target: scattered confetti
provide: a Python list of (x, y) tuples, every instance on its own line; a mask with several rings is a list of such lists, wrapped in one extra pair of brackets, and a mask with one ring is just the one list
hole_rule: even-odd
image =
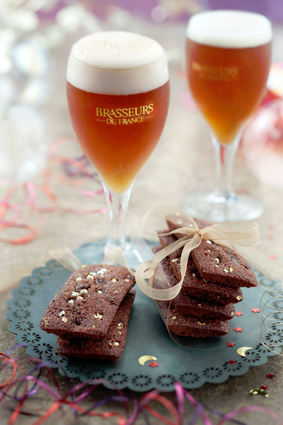
[(152, 368), (158, 367), (159, 366), (157, 362), (152, 362), (148, 364), (150, 365), (149, 366)]
[(238, 311), (240, 312), (235, 312), (234, 315), (237, 316), (242, 316), (243, 315), (242, 312)]
[(243, 330), (243, 328), (239, 327), (235, 327), (234, 330), (236, 332), (242, 332)]
[(250, 312), (256, 313), (260, 313), (260, 309), (256, 308), (254, 308), (250, 310), (252, 311)]
[(242, 357), (246, 357), (246, 351), (251, 350), (254, 348), (252, 347), (248, 347), (242, 346), (244, 347), (239, 347), (237, 350), (237, 354), (241, 356)]
[(274, 238), (273, 234), (267, 234), (266, 238), (267, 236), (267, 239), (273, 239)]
[(266, 373), (266, 378), (270, 379), (274, 379), (276, 376), (276, 375), (272, 373), (268, 373), (267, 375)]
[(251, 389), (249, 392), (250, 395), (252, 396), (257, 395), (261, 395), (265, 397), (266, 398), (268, 398), (269, 397), (266, 391), (266, 390), (259, 388), (254, 388), (256, 389)]
[(261, 384), (260, 389), (266, 390), (269, 390), (269, 387), (266, 385), (262, 385)]
[(269, 258), (273, 260), (277, 259), (277, 255), (275, 254), (271, 254), (270, 253)]
[(236, 363), (238, 363), (234, 360), (230, 360), (226, 362), (231, 365), (232, 365)]
[(229, 347), (233, 348), (236, 344), (232, 342), (228, 342), (227, 341), (226, 346)]
[(155, 356), (149, 355), (143, 355), (138, 358), (138, 363), (142, 366), (144, 366), (146, 362), (152, 360), (157, 361), (157, 358)]

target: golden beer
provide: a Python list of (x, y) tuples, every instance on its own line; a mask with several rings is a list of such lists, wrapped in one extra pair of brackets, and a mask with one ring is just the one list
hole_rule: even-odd
[[(188, 80), (191, 92), (200, 110), (220, 143), (228, 144), (233, 141), (245, 121), (258, 107), (266, 89), (266, 83), (270, 67), (271, 47), (271, 31), (263, 31), (263, 27), (267, 20), (262, 16), (250, 13), (221, 11), (205, 13), (194, 16), (196, 22), (191, 22), (188, 27), (186, 51)], [(234, 17), (235, 13), (241, 14)], [(265, 29), (270, 27), (265, 25)]]
[(103, 177), (105, 183), (116, 192), (123, 192), (127, 189), (142, 166), (148, 158), (159, 140), (167, 114), (169, 94), (169, 82), (164, 85), (148, 92), (123, 96), (89, 93), (76, 88), (67, 83), (67, 93), (70, 112), (74, 128), (81, 145), (88, 157)]

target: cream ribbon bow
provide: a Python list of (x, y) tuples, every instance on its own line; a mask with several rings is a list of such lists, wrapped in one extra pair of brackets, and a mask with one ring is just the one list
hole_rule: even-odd
[[(218, 243), (230, 246), (235, 245), (241, 247), (249, 247), (256, 246), (260, 241), (260, 237), (258, 225), (255, 221), (223, 223), (213, 224), (200, 229), (194, 219), (190, 216), (183, 213), (177, 212), (166, 217), (180, 226), (179, 228), (163, 235), (180, 234), (185, 235), (154, 254), (151, 261), (147, 261), (139, 265), (135, 273), (136, 283), (144, 294), (153, 299), (163, 301), (168, 301), (176, 297), (181, 289), (186, 272), (188, 259), (192, 250), (198, 247), (203, 240), (211, 240)], [(179, 282), (172, 287), (160, 289), (153, 287), (155, 274), (161, 261), (170, 254), (182, 247), (182, 252), (180, 261), (181, 271), (181, 278)], [(157, 215), (153, 208), (148, 214), (146, 220), (152, 216)]]

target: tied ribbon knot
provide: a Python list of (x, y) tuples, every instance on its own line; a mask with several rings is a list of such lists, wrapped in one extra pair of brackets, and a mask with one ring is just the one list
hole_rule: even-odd
[[(169, 301), (176, 297), (180, 291), (186, 274), (188, 260), (191, 253), (195, 248), (199, 247), (204, 240), (210, 240), (223, 245), (230, 246), (249, 247), (256, 246), (260, 241), (260, 237), (258, 225), (255, 221), (226, 223), (219, 223), (200, 228), (194, 219), (185, 213), (176, 212), (166, 217), (167, 221), (173, 221), (175, 229), (166, 233), (162, 233), (162, 236), (178, 234), (182, 234), (183, 236), (154, 254), (151, 261), (147, 261), (139, 265), (135, 273), (136, 283), (144, 294), (153, 299), (161, 301)], [(181, 248), (180, 267), (181, 279), (177, 284), (171, 287), (161, 288), (153, 287), (157, 270), (163, 259)], [(149, 219), (152, 213), (154, 216), (154, 209), (148, 213), (145, 222)]]

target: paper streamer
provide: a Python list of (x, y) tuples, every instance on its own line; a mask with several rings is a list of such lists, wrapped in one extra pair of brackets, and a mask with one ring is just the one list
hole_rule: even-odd
[[(0, 236), (0, 242), (15, 245), (19, 245), (31, 242), (39, 235), (42, 229), (42, 215), (57, 212), (62, 212), (66, 214), (77, 214), (82, 215), (86, 214), (107, 213), (107, 208), (98, 208), (86, 210), (79, 208), (75, 208), (58, 206), (58, 200), (56, 195), (53, 191), (51, 185), (51, 180), (57, 180), (57, 184), (64, 185), (70, 185), (75, 188), (80, 196), (95, 198), (103, 194), (103, 188), (95, 191), (81, 189), (81, 182), (74, 178), (78, 177), (92, 179), (97, 179), (97, 173), (94, 171), (90, 171), (88, 167), (90, 164), (84, 155), (74, 159), (61, 156), (57, 154), (58, 148), (65, 143), (73, 142), (73, 139), (63, 138), (55, 141), (50, 147), (49, 156), (45, 170), (43, 172), (43, 185), (32, 182), (19, 183), (15, 183), (11, 180), (7, 179), (0, 180), (0, 187), (8, 186), (0, 202), (0, 231), (9, 228), (25, 230), (25, 236), (13, 238)], [(26, 206), (37, 213), (40, 219), (40, 223), (37, 227), (25, 221), (23, 211)], [(39, 194), (46, 196), (50, 204), (40, 208), (37, 202), (37, 198)], [(54, 171), (54, 166), (57, 164), (61, 165), (67, 177), (60, 175), (58, 176)], [(24, 197), (21, 203), (15, 200), (20, 193)]]
[[(27, 356), (15, 359), (11, 358), (11, 353), (18, 348), (27, 344), (21, 344), (13, 347), (5, 353), (0, 353), (0, 376), (7, 372), (8, 377), (0, 386), (0, 408), (7, 399), (9, 403), (10, 408), (12, 400), (14, 404), (8, 425), (20, 424), (22, 413), (36, 419), (30, 425), (40, 425), (50, 418), (63, 405), (71, 409), (74, 415), (79, 416), (101, 417), (107, 419), (111, 417), (116, 417), (118, 425), (132, 425), (142, 413), (147, 418), (146, 413), (158, 419), (160, 423), (168, 425), (183, 425), (186, 403), (190, 404), (193, 408), (188, 425), (199, 423), (200, 417), (204, 425), (223, 425), (227, 423), (242, 425), (247, 425), (246, 422), (235, 419), (237, 415), (247, 412), (259, 412), (274, 420), (276, 424), (283, 425), (282, 419), (269, 408), (255, 405), (248, 405), (224, 414), (210, 407), (203, 402), (198, 401), (179, 383), (175, 383), (175, 402), (173, 403), (158, 391), (154, 390), (144, 394), (140, 401), (133, 397), (128, 397), (119, 389), (113, 390), (111, 395), (95, 402), (86, 410), (81, 403), (88, 397), (100, 386), (108, 381), (99, 379), (74, 384), (64, 371), (63, 385), (60, 385), (55, 374), (50, 366), (49, 362)], [(46, 400), (51, 398), (50, 405), (46, 405), (46, 411), (42, 413), (42, 407), (38, 410), (29, 410), (28, 400), (35, 398), (40, 391), (41, 400), (45, 398), (43, 394), (49, 394)], [(32, 369), (26, 374), (17, 362), (29, 359), (33, 365)], [(107, 405), (112, 402), (122, 405), (118, 410), (100, 410), (107, 409)], [(209, 418), (207, 413), (219, 418), (218, 422), (212, 422)], [(163, 414), (158, 410), (161, 406)], [(53, 384), (47, 384), (46, 381), (50, 382)]]

